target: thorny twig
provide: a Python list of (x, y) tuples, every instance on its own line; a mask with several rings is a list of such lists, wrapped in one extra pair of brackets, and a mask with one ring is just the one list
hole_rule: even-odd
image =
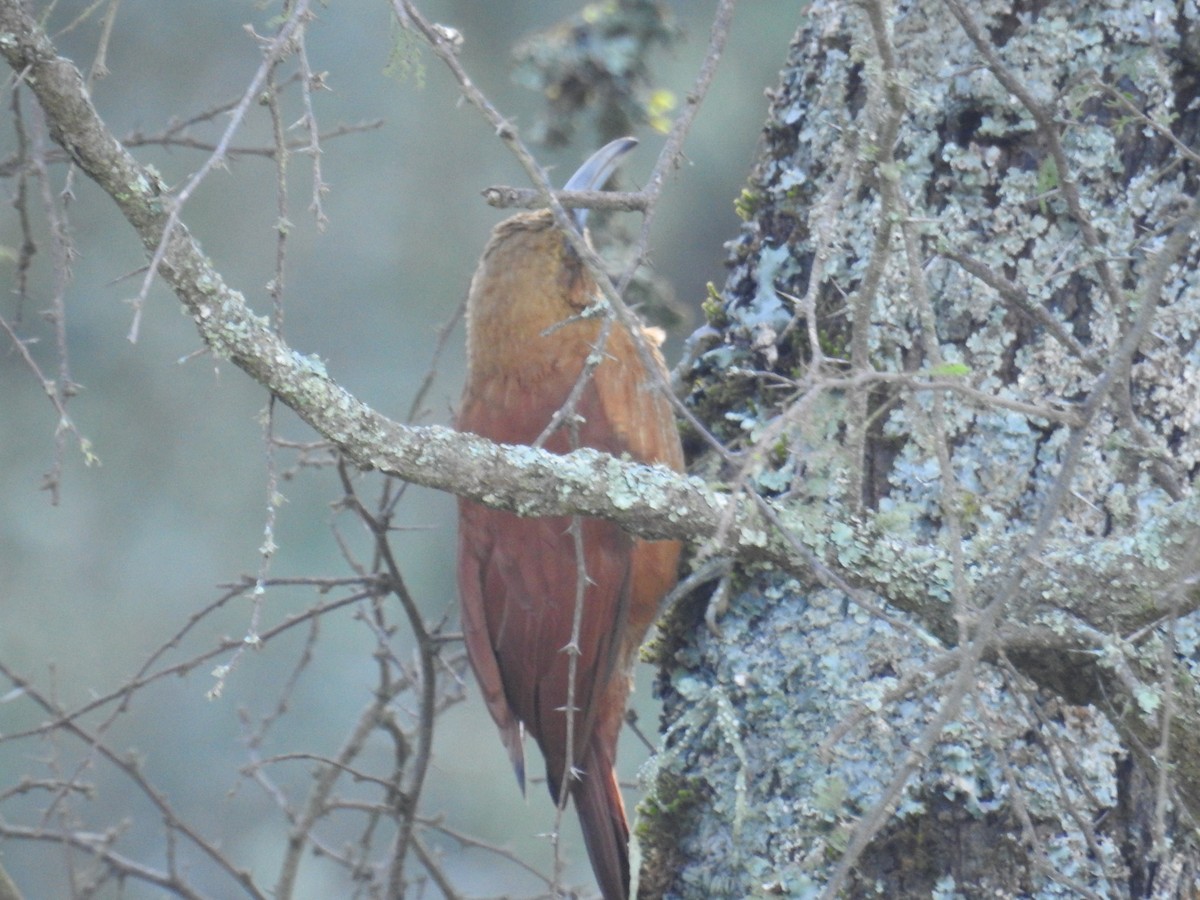
[(262, 62), (248, 84), (240, 100), (230, 113), (229, 122), (214, 151), (180, 191), (174, 196), (169, 215), (143, 281), (142, 288), (132, 302), (134, 315), (128, 337), (131, 343), (137, 343), (142, 310), (151, 285), (165, 256), (168, 245), (180, 220), (182, 209), (203, 180), (217, 167), (224, 164), (228, 149), (249, 108), (257, 99), (262, 85), (279, 61), (294, 49), (293, 39), (303, 27), (309, 16), (309, 0), (296, 0), (295, 5), (273, 39), (264, 46)]

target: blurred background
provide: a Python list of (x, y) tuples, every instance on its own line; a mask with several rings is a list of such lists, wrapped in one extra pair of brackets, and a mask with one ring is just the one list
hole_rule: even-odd
[[(228, 584), (258, 571), (268, 499), (261, 425), (265, 394), (235, 367), (199, 355), (196, 330), (161, 285), (151, 291), (136, 345), (126, 339), (145, 260), (140, 244), (108, 198), (76, 175), (68, 210), (76, 255), (66, 299), (70, 375), (82, 387), (68, 411), (101, 463), (88, 468), (76, 448), (67, 451), (58, 506), (40, 486), (52, 462), (57, 413), (6, 337), (0, 347), (0, 661), (70, 709), (118, 687)], [(326, 228), (320, 232), (307, 208), (312, 185), (308, 157), (292, 156), (284, 335), (298, 352), (318, 355), (339, 383), (386, 415), (403, 418), (431, 361), (437, 330), (458, 308), (490, 228), (506, 215), (483, 204), (478, 192), (492, 184), (526, 185), (521, 171), (436, 58), (423, 50), (399, 66), (390, 5), (382, 2), (320, 5), (306, 41), (312, 67), (329, 74), (314, 107), (322, 130), (381, 119), (380, 127), (323, 142)], [(288, 829), (272, 799), (238, 772), (247, 759), (247, 721), (268, 714), (304, 650), (306, 635), (298, 632), (243, 658), (218, 699), (208, 700), (213, 664), (139, 692), (108, 733), (110, 745), (130, 752), (179, 813), (256, 874), (277, 867)], [(669, 363), (698, 319), (706, 282), (722, 283), (723, 247), (739, 224), (732, 208), (751, 164), (767, 100), (799, 15), (798, 4), (757, 0), (738, 9), (728, 52), (685, 148), (688, 163), (668, 184), (650, 243), (655, 273), (672, 285), (685, 318), (666, 346)], [(261, 60), (248, 26), (269, 35), (278, 7), (250, 0), (122, 0), (94, 103), (116, 134), (149, 133), (241, 95)], [(540, 784), (522, 801), (490, 720), (469, 683), (467, 699), (440, 721), (424, 803), (425, 812), (546, 868), (553, 810)], [(24, 775), (69, 771), (86, 753), (62, 736), (0, 744), (0, 814), (7, 823), (119, 829), (125, 855), (163, 866), (162, 818), (112, 765), (93, 759), (85, 777), (97, 790), (42, 820), (47, 798), (35, 791), (5, 797)], [(265, 315), (275, 256), (275, 169), (266, 159), (244, 155), (208, 177), (182, 216), (224, 277)], [(375, 678), (372, 633), (350, 614), (325, 618), (313, 661), (303, 672), (266, 751), (332, 752), (366, 703)], [(533, 129), (545, 101), (512, 81), (512, 47), (582, 8), (569, 0), (518, 3), (431, 0), (419, 4), (427, 16), (462, 32), (461, 62), (493, 103), (525, 133)], [(362, 528), (330, 507), (342, 494), (334, 472), (304, 471), (281, 484), (273, 577), (349, 575), (331, 527), (360, 542)], [(453, 498), (412, 488), (400, 508), (396, 548), (410, 588), (429, 618), (455, 617)], [(683, 99), (705, 54), (714, 3), (670, 3), (684, 38), (647, 59), (653, 83)], [(48, 375), (57, 371), (52, 328), (41, 316), (53, 289), (50, 243), (43, 236), (25, 304), (6, 296), (0, 307)], [(70, 852), (48, 843), (0, 841), (0, 858), (29, 898), (67, 896)], [(514, 865), (446, 842), (447, 867), (462, 891), (479, 896), (534, 892), (539, 884)], [(62, 0), (46, 21), (60, 51), (86, 70), (96, 52), (100, 15), (73, 24), (92, 0)], [(452, 333), (420, 421), (447, 423), (461, 387), (462, 327)], [(249, 604), (240, 600), (201, 622), (172, 653), (184, 660), (249, 627)], [(147, 147), (134, 152), (176, 187), (205, 161), (201, 151)], [(0, 735), (32, 727), (47, 714), (0, 680)], [(560, 184), (595, 146), (595, 133), (581, 128), (571, 146), (538, 152)], [(343, 876), (318, 859), (305, 861), (300, 897), (329, 897)], [(312, 604), (314, 590), (269, 591), (265, 615), (273, 623)], [(0, 218), (0, 271), (11, 286), (21, 234), (12, 212)], [(624, 171), (640, 184), (662, 144), (648, 127)], [(236, 147), (269, 143), (268, 113), (254, 106)], [(622, 772), (632, 780), (648, 754), (628, 732), (622, 739)], [(565, 833), (575, 881), (590, 883), (572, 815)], [(643, 726), (653, 735), (656, 714), (645, 671), (636, 698)], [(15, 152), (9, 103), (0, 114), (0, 154)], [(282, 410), (279, 433), (310, 441), (313, 434)], [(312, 765), (296, 762), (296, 792), (305, 786)], [(160, 896), (131, 882), (121, 897)], [(231, 881), (213, 873), (210, 887), (218, 897)], [(67, 171), (60, 165), (51, 178), (60, 191)], [(195, 133), (213, 137), (226, 119)]]

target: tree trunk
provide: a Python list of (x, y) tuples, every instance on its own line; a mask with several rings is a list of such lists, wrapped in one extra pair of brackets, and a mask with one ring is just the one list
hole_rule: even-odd
[(712, 628), (703, 624), (708, 595), (677, 607), (658, 646), (665, 746), (644, 813), (642, 896), (1015, 896), (1184, 897), (1196, 891), (1197, 739), (1197, 505), (1192, 486), (1200, 461), (1200, 292), (1196, 272), (1197, 23), (1192, 5), (1130, 2), (827, 2), (810, 5), (774, 95), (758, 164), (737, 205), (747, 223), (731, 247), (729, 281), (706, 305), (710, 327), (696, 334), (688, 402), (731, 454), (722, 460), (695, 439), (704, 470), (769, 500), (814, 574), (804, 581), (769, 570), (734, 568), (710, 594), (731, 598)]

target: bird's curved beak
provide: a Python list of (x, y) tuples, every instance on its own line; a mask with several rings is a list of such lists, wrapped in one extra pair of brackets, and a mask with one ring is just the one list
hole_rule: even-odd
[[(612, 175), (625, 155), (637, 145), (638, 141), (632, 137), (623, 137), (609, 143), (592, 154), (564, 185), (564, 190), (577, 191), (600, 190)], [(589, 210), (585, 208), (578, 208), (571, 212), (580, 231), (583, 231)]]

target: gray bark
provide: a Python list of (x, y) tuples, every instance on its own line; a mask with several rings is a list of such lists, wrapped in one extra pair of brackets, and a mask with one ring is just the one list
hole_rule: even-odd
[(733, 597), (716, 630), (702, 627), (703, 601), (677, 611), (661, 645), (665, 746), (650, 802), (644, 896), (1191, 896), (1197, 885), (1200, 629), (1195, 612), (1199, 514), (1193, 484), (1200, 462), (1200, 288), (1197, 277), (1196, 12), (1192, 4), (916, 1), (812, 4), (772, 100), (760, 160), (738, 205), (746, 220), (690, 375), (690, 404), (734, 455), (709, 464), (739, 490), (770, 498), (777, 524), (812, 558), (807, 579), (740, 563), (720, 589)]

